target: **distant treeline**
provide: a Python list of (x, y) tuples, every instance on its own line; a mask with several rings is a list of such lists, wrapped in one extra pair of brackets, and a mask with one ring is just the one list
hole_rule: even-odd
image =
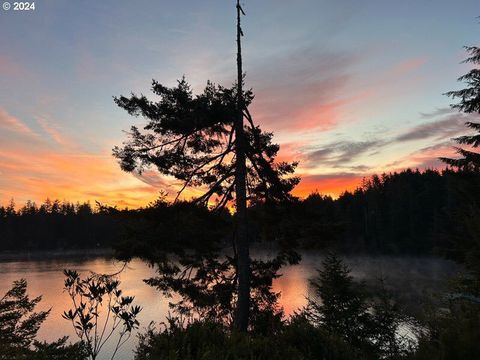
[(38, 250), (71, 249), (103, 247), (111, 247), (113, 239), (120, 233), (111, 216), (92, 207), (90, 203), (75, 203), (47, 200), (39, 206), (34, 202), (30, 201), (16, 211), (13, 199), (8, 206), (0, 207), (0, 250)]
[[(406, 170), (399, 173), (386, 174), (365, 179), (360, 187), (352, 192), (346, 192), (337, 199), (315, 193), (302, 200), (278, 204), (257, 204), (250, 208), (250, 235), (254, 242), (274, 242), (311, 248), (334, 247), (343, 252), (394, 253), (428, 254), (435, 250), (454, 253), (461, 247), (466, 248), (475, 239), (468, 237), (469, 222), (477, 220), (480, 206), (480, 175), (468, 172), (425, 170)], [(193, 205), (183, 203), (174, 205), (160, 200), (144, 208), (133, 210), (119, 210), (99, 205), (93, 207), (88, 203), (76, 204), (48, 200), (39, 206), (30, 201), (17, 210), (13, 202), (8, 206), (0, 207), (0, 250), (32, 250), (69, 249), (100, 247), (115, 247), (127, 238), (138, 238), (138, 243), (159, 242), (182, 244), (195, 243), (195, 237), (205, 234), (208, 227), (215, 227), (216, 237), (229, 242), (230, 223), (235, 219), (225, 212), (218, 214), (192, 210)], [(204, 236), (203, 245), (208, 240), (208, 236)]]
[(363, 181), (362, 185), (352, 192), (346, 192), (336, 199), (316, 193), (289, 206), (278, 223), (285, 236), (299, 240), (302, 246), (323, 248), (332, 246), (344, 252), (393, 253), (427, 254), (435, 251), (448, 252), (448, 256), (456, 256), (475, 242), (475, 229), (479, 223), (480, 195), (480, 173), (447, 170), (441, 171), (431, 170), (421, 171), (409, 169), (401, 172), (373, 176)]

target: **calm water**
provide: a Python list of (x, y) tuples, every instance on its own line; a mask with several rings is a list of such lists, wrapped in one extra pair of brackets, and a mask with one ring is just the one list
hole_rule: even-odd
[[(75, 339), (71, 324), (61, 317), (63, 311), (70, 308), (70, 300), (63, 291), (63, 269), (73, 269), (85, 275), (90, 271), (98, 273), (114, 273), (121, 269), (124, 264), (105, 257), (87, 258), (57, 258), (46, 260), (0, 260), (0, 295), (4, 294), (10, 287), (13, 281), (20, 278), (26, 278), (28, 282), (28, 290), (31, 297), (42, 295), (43, 299), (38, 309), (51, 309), (50, 315), (38, 332), (41, 340), (53, 341), (65, 335)], [(440, 291), (444, 285), (443, 279), (454, 274), (458, 269), (453, 263), (437, 258), (374, 257), (358, 256), (351, 256), (346, 259), (347, 264), (352, 268), (354, 277), (372, 283), (380, 277), (384, 277), (393, 290), (397, 291), (401, 301), (407, 305), (418, 304), (423, 296), (429, 293)], [(168, 299), (164, 298), (159, 292), (145, 284), (142, 280), (155, 275), (154, 270), (138, 260), (133, 260), (119, 276), (124, 294), (135, 295), (135, 303), (144, 307), (139, 317), (142, 330), (152, 321), (162, 322), (168, 311)], [(300, 265), (284, 268), (282, 277), (275, 281), (273, 290), (282, 292), (280, 301), (287, 315), (304, 306), (309, 292), (308, 279), (315, 275), (315, 269), (320, 266), (322, 256), (318, 253), (301, 254), (303, 259)], [(117, 359), (132, 359), (136, 338), (132, 337), (124, 347)], [(98, 359), (110, 359), (108, 348), (105, 348), (104, 356)], [(113, 342), (108, 345), (113, 347)]]

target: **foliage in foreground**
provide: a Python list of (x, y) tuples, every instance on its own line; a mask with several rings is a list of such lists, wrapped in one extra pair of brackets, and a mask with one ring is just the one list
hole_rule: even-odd
[(41, 325), (48, 315), (50, 310), (46, 311), (35, 312), (34, 309), (41, 300), (40, 296), (31, 300), (27, 294), (27, 283), (25, 279), (14, 281), (12, 288), (4, 294), (0, 301), (0, 360), (7, 360), (17, 359), (40, 360), (81, 360), (86, 359), (86, 353), (82, 343), (70, 344), (66, 343), (67, 337), (62, 338), (52, 343), (40, 342), (35, 340), (38, 331)]
[(480, 304), (467, 300), (456, 300), (451, 302), (442, 312), (437, 309), (433, 313), (429, 315), (426, 327), (427, 331), (420, 336), (418, 348), (412, 359), (421, 360), (480, 359)]
[(303, 318), (299, 317), (284, 325), (279, 331), (264, 335), (231, 332), (220, 324), (209, 322), (194, 322), (184, 328), (172, 321), (165, 330), (158, 332), (150, 328), (146, 334), (142, 335), (135, 356), (135, 360), (170, 360), (229, 359), (233, 360), (248, 359), (267, 359), (271, 360), (296, 359), (324, 359), (328, 360), (355, 359), (355, 353), (350, 346), (341, 339), (324, 331), (323, 329), (317, 328)]
[(287, 321), (272, 322), (267, 311), (263, 312), (263, 317), (254, 318), (250, 334), (240, 334), (232, 331), (222, 323), (204, 319), (188, 323), (185, 327), (176, 320), (171, 320), (160, 332), (150, 328), (147, 333), (141, 336), (136, 358), (140, 360), (153, 359), (385, 359), (405, 359), (412, 351), (412, 344), (405, 338), (399, 335), (399, 326), (408, 319), (402, 317), (395, 303), (384, 289), (374, 297), (368, 295), (360, 284), (355, 283), (350, 275), (350, 271), (337, 256), (330, 254), (323, 263), (318, 278), (311, 282), (317, 297), (310, 299), (308, 307)]
[[(345, 359), (436, 360), (474, 359), (480, 358), (480, 302), (478, 296), (478, 277), (472, 266), (467, 265), (467, 271), (452, 284), (451, 291), (445, 298), (445, 306), (428, 308), (418, 330), (418, 342), (416, 346), (400, 335), (399, 328), (408, 321), (384, 288), (371, 292), (351, 277), (350, 271), (337, 256), (330, 254), (324, 261), (316, 279), (311, 284), (315, 294), (310, 300), (308, 307), (287, 321), (273, 320), (267, 311), (255, 319), (251, 331), (247, 334), (235, 332), (223, 323), (209, 319), (204, 319), (183, 323), (177, 318), (168, 320), (168, 324), (158, 330), (153, 327), (139, 337), (135, 358), (139, 360), (163, 359), (212, 360), (228, 359), (235, 360), (272, 359), (322, 359), (341, 360)], [(33, 312), (41, 298), (30, 299), (26, 293), (26, 280), (14, 282), (13, 288), (0, 300), (0, 359), (65, 360), (84, 360), (91, 357), (84, 343), (66, 344), (67, 337), (52, 343), (40, 343), (35, 340), (36, 334), (48, 312)]]
[(76, 271), (65, 270), (65, 289), (72, 301), (74, 308), (64, 312), (63, 318), (71, 322), (77, 336), (84, 344), (90, 359), (95, 360), (101, 352), (103, 347), (113, 335), (118, 337), (111, 359), (115, 357), (118, 351), (129, 339), (133, 330), (137, 328), (139, 324), (137, 317), (141, 310), (139, 306), (133, 306), (134, 296), (124, 296), (119, 286), (120, 282), (112, 276), (93, 274), (82, 279)]
[[(480, 302), (476, 295), (478, 278), (470, 269), (451, 285), (450, 293), (444, 294), (445, 306), (425, 308), (424, 318), (414, 322), (403, 314), (386, 289), (382, 280), (379, 289), (369, 293), (363, 284), (354, 281), (349, 270), (337, 256), (330, 254), (325, 260), (317, 278), (311, 281), (316, 296), (310, 299), (308, 307), (288, 321), (281, 322), (267, 331), (255, 331), (255, 327), (262, 330), (262, 319), (258, 318), (253, 331), (246, 335), (233, 332), (223, 324), (207, 320), (194, 321), (184, 326), (176, 320), (172, 320), (161, 330), (150, 328), (141, 337), (136, 352), (136, 360), (169, 359), (207, 360), (212, 359), (252, 360), (257, 359), (326, 359), (339, 360), (343, 359), (438, 360), (474, 359), (480, 358)], [(409, 335), (401, 335), (410, 324), (410, 331), (417, 334), (417, 341)]]
[(379, 279), (379, 285), (373, 292), (369, 292), (363, 283), (355, 282), (351, 275), (351, 271), (337, 255), (331, 253), (326, 256), (316, 279), (311, 280), (311, 284), (315, 297), (310, 299), (305, 314), (313, 324), (331, 334), (338, 336), (367, 357), (371, 355), (375, 358), (394, 359), (407, 356), (413, 349), (413, 339), (401, 334), (401, 326), (413, 325), (411, 319), (402, 314), (398, 305), (385, 287), (384, 279)]
[[(458, 252), (463, 255), (462, 259), (466, 270), (451, 281), (449, 293), (445, 295), (440, 306), (435, 306), (426, 314), (425, 331), (420, 334), (418, 348), (413, 359), (443, 360), (454, 359), (480, 359), (480, 259), (478, 255), (480, 251), (479, 233), (480, 225), (477, 217), (465, 217), (465, 230), (463, 234), (464, 239), (474, 240), (460, 243)], [(470, 205), (469, 208), (473, 210), (478, 214), (478, 207)]]

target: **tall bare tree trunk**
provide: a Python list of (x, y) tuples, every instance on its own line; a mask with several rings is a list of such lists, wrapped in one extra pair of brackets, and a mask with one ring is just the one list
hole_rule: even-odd
[(237, 1), (237, 101), (237, 117), (235, 122), (236, 144), (236, 172), (235, 177), (236, 187), (236, 214), (237, 224), (236, 237), (237, 259), (238, 291), (238, 295), (234, 326), (236, 330), (246, 332), (248, 328), (249, 313), (250, 307), (250, 268), (249, 245), (247, 227), (246, 171), (245, 139), (243, 121), (243, 77), (241, 47), (241, 40), (242, 32), (240, 22), (241, 15), (243, 11), (238, 0)]

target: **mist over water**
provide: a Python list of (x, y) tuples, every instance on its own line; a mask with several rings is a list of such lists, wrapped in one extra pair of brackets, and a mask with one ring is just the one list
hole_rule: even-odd
[[(70, 323), (61, 317), (62, 312), (71, 307), (70, 298), (63, 291), (64, 274), (63, 269), (77, 270), (82, 276), (91, 272), (111, 274), (122, 269), (123, 263), (107, 257), (57, 257), (49, 259), (0, 260), (0, 295), (9, 290), (13, 281), (25, 277), (28, 282), (28, 292), (31, 298), (42, 294), (43, 298), (37, 310), (51, 309), (51, 313), (40, 329), (38, 336), (40, 340), (52, 341), (68, 334), (73, 341), (77, 340)], [(384, 278), (387, 287), (395, 293), (402, 304), (411, 312), (419, 311), (419, 307), (426, 296), (440, 292), (444, 289), (446, 280), (461, 269), (453, 262), (438, 258), (430, 257), (384, 256), (355, 256), (345, 256), (345, 262), (352, 270), (352, 276), (359, 281), (365, 281), (367, 286), (375, 286), (380, 278)], [(168, 302), (172, 300), (164, 297), (161, 293), (145, 284), (142, 280), (156, 275), (155, 270), (136, 258), (118, 276), (121, 282), (120, 287), (126, 295), (135, 295), (135, 303), (143, 308), (138, 318), (141, 332), (151, 321), (162, 322), (168, 313)], [(310, 294), (309, 279), (316, 275), (316, 269), (320, 268), (323, 255), (319, 252), (303, 252), (301, 264), (286, 267), (281, 270), (282, 276), (273, 282), (274, 291), (281, 292), (280, 303), (288, 316), (306, 304), (306, 299)], [(136, 337), (132, 336), (121, 352), (125, 358), (130, 358), (136, 343)], [(274, 254), (267, 251), (257, 251), (253, 253), (253, 257), (266, 257)], [(106, 346), (103, 359), (109, 358), (110, 353), (108, 346), (112, 347), (115, 340), (112, 338)]]

